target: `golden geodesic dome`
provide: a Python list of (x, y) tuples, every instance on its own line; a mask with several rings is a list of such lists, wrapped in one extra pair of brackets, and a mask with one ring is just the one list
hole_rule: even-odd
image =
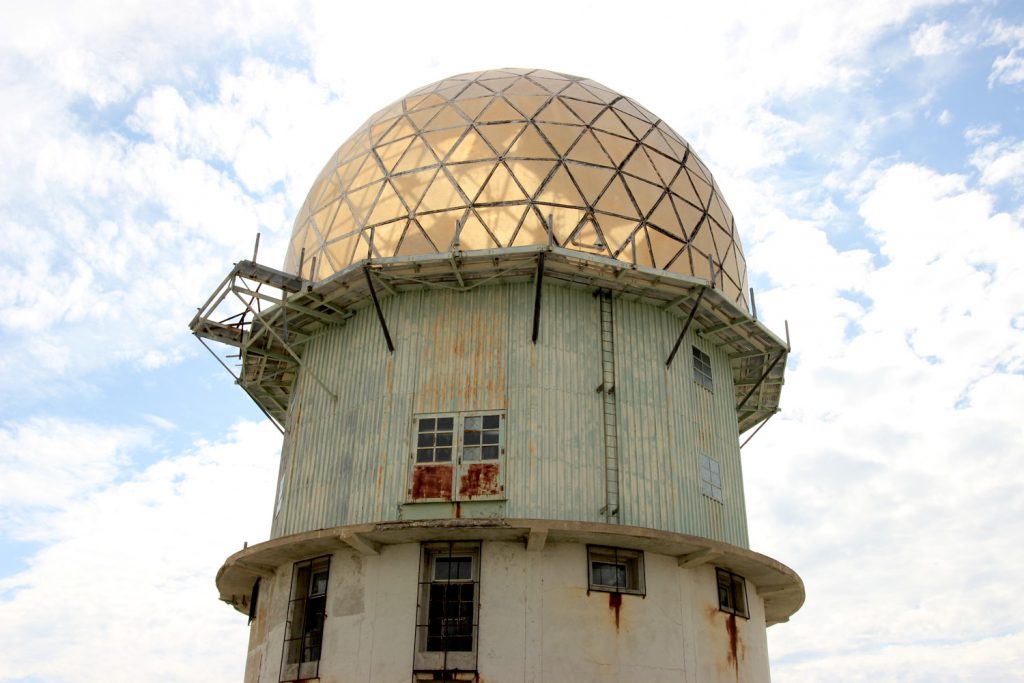
[(746, 311), (746, 265), (732, 215), (707, 167), (675, 131), (636, 102), (588, 79), (536, 69), (503, 69), (457, 75), (423, 87), (373, 115), (335, 152), (314, 183), (296, 219), (284, 269), (319, 281), (362, 259), (549, 244), (709, 280), (713, 260), (716, 286)]

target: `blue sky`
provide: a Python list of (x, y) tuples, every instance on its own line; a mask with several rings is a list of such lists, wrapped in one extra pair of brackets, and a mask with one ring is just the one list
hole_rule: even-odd
[(0, 638), (0, 681), (227, 681), (241, 678), (246, 640), (245, 619), (217, 601), (212, 579), (224, 557), (268, 534), (280, 436), (187, 330), (189, 318), (235, 261), (250, 256), (257, 231), (262, 233), (261, 262), (280, 265), (295, 212), (328, 156), (367, 116), (410, 90), (454, 73), (505, 66), (535, 66), (586, 76), (631, 96), (674, 126), (708, 162), (737, 218), (762, 319), (777, 332), (789, 320), (794, 346), (780, 413), (743, 450), (752, 547), (797, 569), (807, 584), (808, 601), (791, 622), (768, 630), (774, 681), (1024, 681), (1024, 611), (1018, 584), (1024, 569), (1024, 426), (1024, 7), (1019, 2), (867, 1), (856, 3), (517, 3), (514, 11), (473, 3), (341, 7), (341, 3), (52, 3), (6, 3), (0, 34), (0, 377)]

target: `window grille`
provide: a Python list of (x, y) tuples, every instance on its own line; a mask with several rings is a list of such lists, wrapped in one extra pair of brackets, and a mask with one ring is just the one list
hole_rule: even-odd
[(284, 682), (298, 681), (318, 677), (326, 609), (326, 597), (329, 576), (330, 556), (324, 556), (295, 563), (287, 614), (280, 680)]
[(452, 672), (476, 671), (479, 630), (480, 542), (447, 542), (424, 544), (420, 572), (416, 632), (415, 672), (418, 681), (426, 675), (426, 680), (458, 680), (451, 677)]

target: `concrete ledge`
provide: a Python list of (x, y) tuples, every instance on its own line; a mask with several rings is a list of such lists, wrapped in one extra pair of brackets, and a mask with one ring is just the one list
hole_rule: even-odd
[(741, 547), (701, 537), (646, 528), (602, 523), (539, 519), (467, 519), (413, 520), (349, 525), (284, 536), (248, 547), (230, 556), (218, 572), (216, 581), (221, 599), (247, 614), (251, 590), (256, 578), (265, 578), (296, 561), (342, 549), (354, 549), (365, 554), (372, 554), (389, 545), (438, 540), (518, 541), (537, 548), (539, 530), (546, 531), (542, 547), (555, 543), (590, 543), (636, 549), (678, 558), (682, 569), (707, 563), (728, 569), (745, 577), (763, 598), (767, 625), (785, 622), (801, 607), (805, 599), (804, 583), (792, 569), (772, 558)]

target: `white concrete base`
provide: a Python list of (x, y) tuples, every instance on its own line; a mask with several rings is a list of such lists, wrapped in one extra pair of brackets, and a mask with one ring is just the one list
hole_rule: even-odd
[[(769, 680), (764, 604), (752, 582), (748, 581), (749, 620), (719, 611), (715, 562), (682, 566), (677, 556), (645, 551), (646, 596), (589, 591), (586, 543), (546, 541), (530, 549), (522, 542), (485, 540), (481, 547), (476, 680), (490, 682), (623, 681), (709, 683)], [(374, 548), (362, 553), (353, 548), (332, 549), (322, 656), (318, 665), (321, 683), (408, 683), (413, 680), (418, 581), (421, 556), (421, 543), (407, 542)], [(266, 573), (262, 582), (256, 618), (252, 625), (246, 683), (276, 683), (279, 679), (292, 565), (289, 561)]]

